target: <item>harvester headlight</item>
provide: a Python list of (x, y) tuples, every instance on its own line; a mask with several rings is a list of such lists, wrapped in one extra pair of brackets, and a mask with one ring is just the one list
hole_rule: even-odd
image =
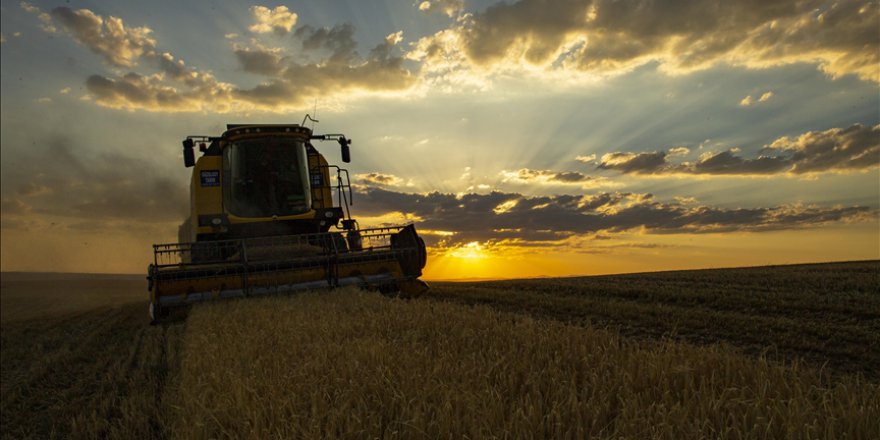
[(220, 225), (222, 222), (223, 221), (219, 218), (216, 218), (212, 219), (212, 224), (216, 225)]
[(325, 217), (330, 218), (334, 216), (332, 215), (334, 215), (332, 211), (329, 211), (325, 212)]

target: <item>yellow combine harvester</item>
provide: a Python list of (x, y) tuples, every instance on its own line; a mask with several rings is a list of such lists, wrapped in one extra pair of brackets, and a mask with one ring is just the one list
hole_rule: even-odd
[[(350, 162), (350, 140), (340, 134), (315, 135), (303, 125), (230, 125), (220, 137), (188, 136), (183, 142), (184, 165), (193, 168), (191, 184), (191, 214), (179, 228), (179, 243), (154, 245), (154, 260), (148, 270), (151, 318), (155, 323), (173, 308), (211, 299), (247, 297), (306, 289), (352, 285), (378, 289), (384, 293), (414, 295), (428, 288), (419, 278), (426, 261), (425, 244), (412, 225), (361, 230), (349, 214), (352, 192), (347, 170), (328, 163), (311, 143), (315, 140), (339, 142), (343, 162)], [(194, 149), (197, 144), (202, 154), (196, 162)]]

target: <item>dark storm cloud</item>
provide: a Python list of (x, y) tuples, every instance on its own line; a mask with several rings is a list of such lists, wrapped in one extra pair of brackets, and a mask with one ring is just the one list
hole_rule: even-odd
[(758, 67), (784, 63), (801, 62), (818, 63), (822, 69), (835, 76), (854, 72), (866, 80), (877, 81), (880, 61), (880, 34), (876, 31), (880, 10), (876, 2), (849, 0), (834, 2), (815, 0), (734, 1), (712, 0), (692, 1), (596, 0), (521, 0), (513, 2), (500, 2), (469, 17), (458, 30), (466, 57), (478, 64), (485, 65), (500, 62), (512, 56), (522, 58), (533, 64), (547, 64), (561, 60), (574, 68), (591, 71), (625, 70), (651, 61), (659, 61), (669, 70), (689, 70), (705, 68), (718, 62)]
[(552, 241), (578, 234), (592, 234), (604, 231), (619, 232), (642, 229), (650, 233), (695, 233), (789, 229), (818, 225), (833, 222), (867, 218), (875, 214), (870, 208), (856, 206), (850, 207), (782, 206), (767, 208), (726, 209), (658, 202), (649, 194), (619, 193), (601, 193), (579, 196), (571, 195), (537, 196), (531, 197), (516, 193), (492, 192), (488, 194), (471, 194), (459, 195), (437, 192), (422, 194), (396, 192), (385, 189), (365, 187), (357, 196), (360, 212), (367, 215), (378, 215), (389, 212), (402, 212), (420, 217), (419, 227), (424, 229), (456, 232), (452, 239), (459, 242), (511, 239), (530, 241)]
[(733, 149), (717, 153), (707, 153), (694, 162), (670, 163), (665, 152), (639, 153), (616, 152), (603, 155), (597, 168), (616, 170), (624, 173), (641, 174), (674, 174), (739, 175), (800, 174), (830, 172), (847, 172), (864, 170), (880, 166), (880, 125), (869, 127), (858, 123), (846, 128), (834, 128), (823, 131), (811, 131), (796, 137), (781, 137), (763, 148), (762, 154), (754, 158), (743, 158)]
[(56, 137), (19, 155), (17, 167), (4, 169), (4, 185), (2, 196), (2, 211), (4, 215), (26, 214), (48, 215), (83, 221), (125, 220), (144, 223), (175, 221), (182, 221), (186, 214), (188, 203), (187, 189), (182, 182), (172, 180), (157, 173), (139, 159), (116, 153), (102, 153), (96, 155), (72, 144), (70, 140), (63, 137)]

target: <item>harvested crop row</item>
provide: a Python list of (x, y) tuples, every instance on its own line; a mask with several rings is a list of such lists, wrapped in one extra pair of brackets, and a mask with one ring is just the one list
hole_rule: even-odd
[(0, 438), (77, 439), (112, 438), (127, 439), (158, 438), (164, 435), (165, 413), (164, 391), (177, 370), (178, 347), (184, 327), (180, 322), (164, 326), (149, 326), (143, 302), (61, 316), (4, 323), (0, 330), (2, 337), (0, 371)]
[(846, 377), (834, 382), (811, 369), (784, 368), (716, 347), (699, 347), (672, 342), (642, 346), (626, 342), (612, 333), (495, 311), (487, 307), (472, 307), (427, 301), (400, 301), (357, 290), (196, 306), (187, 320), (172, 432), (185, 438), (414, 438), (418, 437), (583, 438), (594, 436), (608, 438), (877, 438), (880, 432), (874, 423), (880, 415), (879, 387)]
[(429, 298), (457, 303), (490, 305), (494, 308), (572, 323), (608, 326), (628, 336), (656, 338), (669, 336), (700, 344), (724, 341), (754, 355), (769, 351), (787, 360), (802, 359), (837, 373), (861, 373), (874, 382), (880, 380), (876, 365), (880, 364), (880, 261), (718, 270), (686, 271), (539, 280), (517, 280), (475, 283), (438, 283), (426, 294)]

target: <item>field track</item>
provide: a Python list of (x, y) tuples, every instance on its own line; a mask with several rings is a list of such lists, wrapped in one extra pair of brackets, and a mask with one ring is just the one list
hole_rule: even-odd
[(861, 373), (875, 382), (880, 378), (880, 310), (880, 261), (691, 271), (678, 271), (604, 276), (463, 283), (435, 283), (426, 296), (431, 299), (466, 304), (485, 304), (497, 309), (576, 324), (608, 328), (630, 338), (650, 340), (675, 339), (703, 345), (721, 342), (741, 349), (746, 353), (784, 361), (799, 359), (834, 373)]
[(155, 438), (162, 435), (163, 401), (164, 391), (169, 374), (175, 371), (183, 322), (164, 326), (149, 326), (143, 302), (108, 308), (102, 308), (56, 317), (15, 322), (2, 325), (2, 361), (0, 371), (0, 424), (3, 438)]

